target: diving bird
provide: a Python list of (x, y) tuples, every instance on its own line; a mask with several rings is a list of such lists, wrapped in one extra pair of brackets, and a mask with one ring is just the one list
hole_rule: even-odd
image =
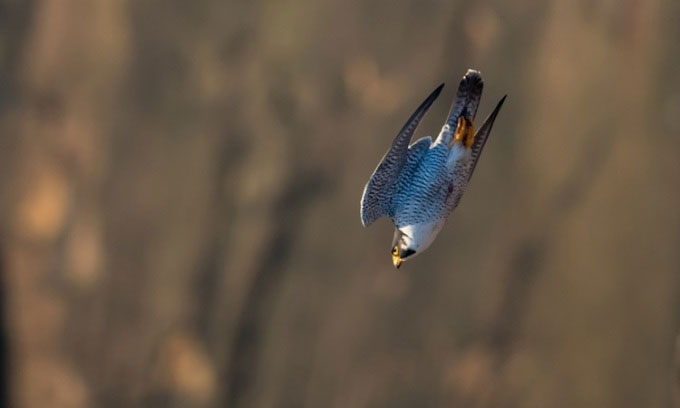
[(439, 95), (444, 85), (438, 86), (421, 104), (402, 127), (365, 186), (361, 200), (361, 222), (366, 227), (382, 216), (388, 216), (393, 222), (395, 229), (391, 252), (392, 260), (395, 267), (399, 268), (404, 260), (411, 259), (429, 247), (460, 200), (475, 168), (498, 113), (507, 95), (502, 98), (480, 128), (475, 133), (474, 120), (482, 94), (483, 82), (479, 71), (469, 69), (461, 80), (447, 120), (435, 141), (429, 135), (409, 144), (416, 129), (430, 107)]

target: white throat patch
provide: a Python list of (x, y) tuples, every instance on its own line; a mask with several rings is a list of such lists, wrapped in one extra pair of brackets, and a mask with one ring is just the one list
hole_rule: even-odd
[(430, 246), (442, 228), (446, 220), (441, 220), (436, 222), (407, 225), (398, 229), (405, 235), (404, 240), (408, 245), (408, 248), (412, 249), (417, 252), (412, 256), (417, 255)]

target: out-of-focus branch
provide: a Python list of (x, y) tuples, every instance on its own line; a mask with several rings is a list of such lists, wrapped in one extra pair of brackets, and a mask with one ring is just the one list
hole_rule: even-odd
[(261, 260), (254, 273), (254, 277), (245, 299), (236, 329), (235, 336), (228, 361), (229, 370), (227, 377), (229, 384), (220, 400), (226, 401), (228, 406), (238, 406), (241, 399), (248, 396), (252, 380), (257, 376), (257, 365), (263, 328), (267, 325), (273, 304), (276, 297), (276, 292), (285, 276), (285, 266), (290, 256), (291, 248), (298, 232), (299, 222), (311, 202), (323, 187), (324, 181), (321, 176), (307, 172), (303, 174), (296, 174), (289, 178), (289, 187), (285, 189), (275, 205), (271, 219), (276, 221), (276, 225), (271, 234), (268, 243), (264, 245), (259, 259)]

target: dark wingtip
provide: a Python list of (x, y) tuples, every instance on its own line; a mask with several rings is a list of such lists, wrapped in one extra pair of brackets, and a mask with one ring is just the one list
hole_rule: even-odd
[(474, 158), (472, 166), (468, 176), (468, 181), (470, 180), (482, 151), (490, 133), (496, 118), (507, 96), (506, 93), (499, 101), (494, 109), (484, 122), (475, 135), (475, 140), (472, 148)]
[(430, 98), (434, 98), (435, 99), (438, 97), (445, 85), (445, 83), (442, 83), (431, 93)]
[(507, 98), (507, 94), (500, 99), (492, 113), (494, 117), (497, 115), (503, 105), (506, 98)]
[(393, 148), (402, 138), (402, 136), (406, 138), (401, 149), (406, 149), (413, 133), (418, 125), (420, 121), (439, 95), (444, 86), (443, 82), (433, 91), (426, 98), (409, 118), (401, 129), (392, 143)]
[(496, 118), (502, 107), (507, 96), (506, 93), (499, 101), (494, 109), (488, 117), (484, 122), (478, 132), (490, 132), (492, 126)]
[(438, 86), (438, 87), (434, 89), (417, 110), (416, 113), (428, 110), (432, 103), (437, 99), (441, 92), (444, 86), (444, 82)]

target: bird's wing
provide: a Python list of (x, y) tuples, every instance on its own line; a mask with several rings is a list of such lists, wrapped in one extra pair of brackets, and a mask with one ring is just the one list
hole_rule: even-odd
[(391, 200), (389, 194), (407, 160), (407, 155), (409, 143), (418, 125), (432, 104), (439, 95), (445, 84), (441, 84), (425, 99), (408, 120), (395, 138), (390, 147), (371, 176), (364, 189), (361, 201), (361, 220), (363, 225), (367, 226), (388, 212)]
[(407, 158), (402, 170), (405, 173), (409, 173), (413, 171), (418, 165), (425, 153), (430, 147), (432, 144), (432, 139), (430, 136), (426, 136), (419, 139), (408, 147)]
[[(409, 176), (413, 174), (419, 165), (428, 150), (432, 144), (432, 139), (430, 136), (426, 136), (419, 139), (409, 146), (406, 161), (401, 170), (400, 176), (394, 186), (396, 191), (394, 191), (389, 195), (393, 199), (401, 191), (407, 189), (411, 181)], [(390, 205), (388, 213), (391, 213), (393, 209), (393, 205)]]
[(474, 141), (471, 147), (471, 155), (472, 159), (468, 176), (468, 182), (471, 177), (491, 130), (497, 115), (499, 112), (507, 96), (506, 94), (498, 103), (495, 108), (475, 134)]

